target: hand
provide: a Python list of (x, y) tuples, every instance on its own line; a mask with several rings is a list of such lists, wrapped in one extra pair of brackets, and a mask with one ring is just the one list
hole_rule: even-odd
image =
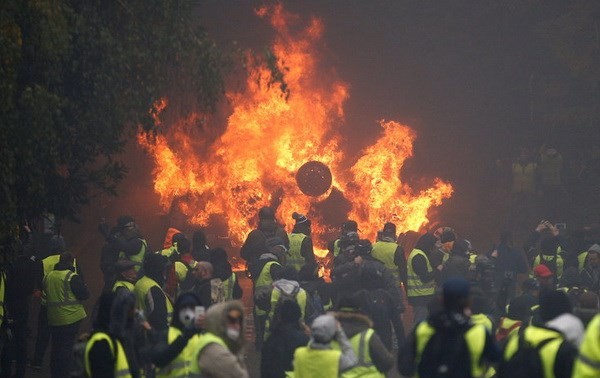
[(354, 263), (357, 265), (362, 265), (364, 260), (363, 260), (361, 256), (356, 256), (354, 259)]
[(560, 232), (558, 228), (554, 225), (553, 225), (549, 222), (547, 222), (547, 227), (551, 232), (553, 235), (554, 236), (558, 236)]
[(203, 329), (205, 324), (206, 315), (203, 314), (196, 317), (194, 325), (195, 327), (195, 329)]
[(497, 258), (498, 256), (498, 251), (496, 250), (494, 250), (491, 255), (492, 257)]
[(436, 269), (441, 272), (443, 269), (443, 264), (442, 266), (441, 264), (437, 266)]
[(545, 229), (547, 228), (547, 223), (549, 223), (545, 220), (542, 220), (538, 225), (535, 230), (535, 231), (539, 233)]

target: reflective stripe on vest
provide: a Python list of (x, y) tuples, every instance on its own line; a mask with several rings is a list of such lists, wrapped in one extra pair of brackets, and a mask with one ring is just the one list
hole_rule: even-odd
[(298, 271), (304, 266), (305, 260), (301, 253), (301, 247), (304, 240), (307, 236), (301, 233), (290, 233), (289, 236), (289, 243), (290, 247), (287, 256), (285, 266), (292, 266)]
[(386, 267), (393, 273), (397, 280), (399, 280), (399, 274), (398, 267), (394, 260), (395, 253), (399, 245), (393, 242), (379, 241), (373, 245), (371, 255), (382, 262), (383, 262)]
[(590, 322), (587, 328), (584, 338), (580, 347), (579, 354), (575, 362), (573, 372), (573, 377), (590, 378), (600, 376), (600, 314), (597, 314)]
[(212, 344), (217, 344), (222, 346), (223, 348), (228, 349), (226, 343), (219, 337), (209, 332), (199, 335), (199, 339), (196, 343), (195, 351), (192, 355), (192, 361), (196, 363), (191, 363), (190, 370), (191, 374), (190, 377), (201, 377), (201, 371), (200, 367), (198, 363), (200, 356), (207, 345)]
[(233, 298), (233, 292), (235, 285), (237, 281), (237, 277), (235, 273), (236, 272), (232, 272), (231, 276), (223, 282), (224, 292), (224, 296), (225, 300), (232, 300)]
[(338, 239), (334, 241), (333, 250), (334, 257), (337, 257), (339, 254), (341, 250), (340, 245), (340, 239)]
[[(557, 331), (545, 328), (533, 326), (529, 326), (523, 330), (525, 341), (535, 348), (542, 342), (546, 342), (538, 352), (540, 356), (545, 377), (554, 377), (554, 366), (558, 350), (563, 342), (563, 337), (561, 333)], [(520, 333), (515, 333), (509, 340), (505, 349), (503, 358), (508, 361), (512, 358), (518, 349)], [(545, 340), (551, 340), (548, 342)]]
[(84, 308), (72, 292), (70, 284), (71, 280), (76, 274), (69, 270), (53, 270), (44, 279), (44, 286), (47, 298), (48, 325), (53, 326), (59, 326), (72, 324), (86, 317)]
[(325, 378), (334, 378), (338, 377), (339, 371), (339, 366), (341, 354), (340, 350), (327, 349), (323, 350), (319, 349), (313, 349), (306, 347), (300, 347), (295, 350), (293, 363), (294, 369), (294, 378), (312, 378), (316, 377)]
[(133, 293), (134, 289), (134, 284), (128, 281), (121, 280), (117, 280), (113, 286), (112, 291), (115, 292), (120, 288), (125, 288), (131, 293)]
[[(42, 258), (43, 272), (43, 277), (44, 277), (50, 272), (54, 270), (55, 265), (59, 262), (60, 256), (60, 254), (56, 255), (50, 255), (43, 259)], [(42, 289), (41, 304), (43, 305), (47, 304), (46, 303), (46, 294)], [(73, 259), (73, 265), (75, 269), (76, 272), (77, 270), (77, 259)]]
[[(353, 350), (358, 360), (357, 364), (353, 367), (341, 373), (341, 377), (346, 378), (356, 378), (360, 377), (369, 378), (383, 378), (386, 376), (377, 370), (372, 361), (369, 351), (369, 346), (370, 340), (374, 333), (373, 329), (369, 328), (364, 330), (361, 332), (354, 335), (350, 340)], [(336, 349), (341, 350), (337, 341), (334, 345)]]
[[(484, 326), (480, 325), (474, 325), (464, 333), (464, 339), (469, 351), (469, 356), (471, 363), (471, 375), (474, 377), (479, 377), (483, 375), (488, 367), (481, 365), (481, 359), (485, 345), (486, 335), (486, 330)], [(415, 360), (418, 368), (420, 364), (423, 353), (427, 345), (435, 333), (435, 329), (425, 320), (417, 325), (415, 332), (416, 342), (416, 349)]]
[(123, 259), (131, 261), (135, 263), (135, 265), (134, 269), (135, 269), (137, 273), (141, 268), (142, 264), (144, 260), (147, 248), (147, 244), (146, 240), (142, 239), (140, 239), (142, 243), (142, 244), (138, 253), (129, 256), (123, 252), (124, 251), (119, 252), (119, 260)]
[[(195, 358), (197, 355), (200, 337), (202, 337), (197, 333), (189, 339), (186, 345), (176, 358), (173, 360), (167, 366), (157, 369), (157, 377), (176, 377), (180, 378), (187, 377), (195, 377), (200, 375), (192, 374), (192, 364), (198, 365), (198, 361)], [(170, 327), (168, 333), (168, 345), (172, 344), (182, 333), (178, 328)]]
[(420, 278), (415, 272), (412, 263), (415, 256), (422, 255), (425, 259), (428, 273), (432, 272), (432, 268), (430, 264), (429, 260), (426, 255), (423, 251), (417, 249), (413, 249), (409, 256), (407, 263), (407, 271), (408, 275), (407, 280), (407, 296), (412, 297), (427, 296), (434, 295), (435, 289), (435, 284), (434, 279), (427, 283), (423, 283)]
[(124, 350), (119, 340), (111, 338), (109, 335), (103, 332), (96, 332), (91, 337), (86, 344), (85, 353), (85, 371), (87, 376), (92, 376), (91, 366), (89, 360), (89, 353), (94, 344), (99, 341), (105, 340), (108, 342), (111, 353), (114, 359), (115, 353), (115, 347), (114, 342), (116, 341), (117, 354), (115, 360), (114, 373), (115, 377), (123, 377), (125, 378), (132, 377), (129, 367), (128, 361)]
[(154, 287), (158, 287), (164, 295), (167, 309), (167, 322), (170, 324), (173, 313), (173, 306), (170, 299), (164, 292), (160, 286), (153, 280), (145, 275), (137, 281), (134, 287), (134, 294), (136, 302), (136, 308), (142, 310), (147, 317), (149, 314), (147, 306), (147, 299), (151, 289)]

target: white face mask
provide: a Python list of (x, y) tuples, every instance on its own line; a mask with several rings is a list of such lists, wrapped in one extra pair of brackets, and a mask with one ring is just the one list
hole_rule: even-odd
[(187, 328), (191, 328), (194, 326), (195, 318), (195, 312), (193, 309), (189, 308), (184, 308), (186, 309), (182, 309), (179, 313), (179, 319), (182, 324)]
[(240, 331), (236, 329), (228, 328), (227, 327), (226, 333), (228, 338), (233, 341), (237, 341), (238, 340), (240, 335)]

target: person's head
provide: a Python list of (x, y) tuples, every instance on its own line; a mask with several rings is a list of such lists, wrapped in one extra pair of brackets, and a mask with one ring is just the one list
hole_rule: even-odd
[(50, 255), (55, 255), (60, 254), (66, 251), (66, 244), (64, 238), (60, 235), (54, 235), (50, 240), (48, 246), (48, 250)]
[(333, 316), (329, 314), (324, 314), (326, 315), (321, 315), (314, 319), (313, 323), (311, 325), (311, 337), (314, 343), (327, 345), (332, 341), (335, 336), (337, 328), (336, 320)]
[(460, 313), (464, 313), (465, 309), (469, 307), (470, 285), (468, 281), (463, 278), (449, 278), (443, 285), (443, 305), (445, 310)]
[(396, 242), (397, 238), (396, 231), (396, 226), (395, 224), (391, 222), (386, 222), (382, 230), (378, 232), (378, 240), (392, 242)]
[(482, 255), (478, 255), (475, 260), (475, 266), (476, 264), (475, 273), (476, 281), (483, 287), (487, 288), (492, 286), (494, 282), (495, 267), (494, 263), (491, 259), (486, 256)]
[(180, 295), (175, 302), (174, 307), (174, 315), (172, 319), (172, 325), (180, 329), (189, 328), (187, 329), (194, 328), (195, 324), (196, 316), (196, 307), (203, 305), (200, 300), (195, 294), (190, 292), (187, 292)]
[(594, 269), (598, 268), (600, 265), (600, 245), (596, 244), (594, 244), (588, 249), (588, 253), (586, 259), (586, 261), (587, 265)]
[(298, 277), (299, 281), (307, 282), (309, 281), (313, 281), (319, 279), (319, 266), (317, 263), (311, 262), (312, 263), (307, 263), (301, 267), (298, 273)]
[(258, 211), (258, 216), (260, 221), (274, 221), (275, 219), (275, 214), (274, 210), (270, 207), (263, 207)]
[(372, 250), (372, 245), (370, 241), (366, 239), (360, 239), (357, 244), (354, 252), (356, 256), (363, 256), (370, 255)]
[(120, 260), (115, 263), (115, 269), (120, 279), (132, 282), (136, 280), (137, 276), (137, 272), (135, 270), (135, 263), (129, 260)]
[(195, 266), (192, 271), (192, 273), (196, 279), (201, 280), (207, 280), (212, 278), (213, 274), (213, 266), (210, 262), (204, 261), (199, 261)]
[(168, 259), (164, 256), (160, 254), (155, 253), (151, 253), (146, 255), (143, 265), (145, 274), (150, 278), (157, 282), (160, 286), (165, 280), (165, 275), (166, 267)]
[(281, 264), (285, 264), (286, 255), (288, 250), (282, 238), (278, 237), (272, 237), (266, 240), (266, 245), (268, 252), (276, 256)]
[(541, 319), (545, 322), (549, 321), (563, 314), (572, 312), (572, 307), (567, 294), (562, 291), (545, 289), (541, 291), (539, 299), (539, 312)]
[(540, 242), (540, 250), (542, 254), (547, 255), (556, 255), (559, 244), (558, 243), (558, 239), (554, 236), (545, 236)]
[(436, 238), (433, 234), (429, 233), (424, 233), (426, 234), (421, 235), (417, 241), (414, 248), (423, 251), (424, 253), (429, 254), (432, 250), (435, 245), (437, 240)]
[(534, 276), (539, 283), (541, 289), (552, 289), (554, 286), (554, 273), (544, 264), (540, 264), (534, 268)]
[(65, 266), (72, 267), (73, 267), (74, 262), (74, 258), (72, 254), (69, 252), (64, 252), (60, 254), (59, 261), (60, 264)]
[(344, 222), (341, 227), (341, 234), (343, 235), (349, 232), (353, 232), (358, 233), (358, 226), (356, 221), (352, 220), (347, 220), (349, 221)]
[(206, 313), (205, 326), (205, 331), (212, 333), (222, 338), (231, 352), (238, 353), (241, 349), (245, 341), (244, 332), (244, 311), (243, 302), (236, 300), (232, 300), (215, 304), (209, 307)]
[(292, 232), (295, 233), (301, 233), (310, 236), (311, 232), (311, 221), (305, 215), (295, 212), (291, 215), (295, 222)]
[(450, 252), (453, 255), (465, 257), (467, 257), (469, 252), (469, 244), (466, 240), (460, 239), (462, 240), (455, 241)]
[(451, 230), (446, 230), (441, 234), (440, 239), (440, 241), (444, 250), (448, 253), (452, 248), (456, 239), (456, 234)]
[(173, 245), (175, 245), (178, 253), (180, 254), (184, 254), (190, 252), (191, 246), (191, 242), (185, 236), (185, 235), (181, 233), (178, 233), (173, 236), (172, 241)]
[(508, 318), (524, 322), (528, 321), (531, 315), (531, 311), (530, 302), (527, 298), (523, 296), (513, 298), (510, 302), (509, 309), (507, 315)]
[(129, 215), (122, 215), (117, 218), (117, 227), (120, 231), (123, 236), (127, 239), (139, 236), (139, 230), (135, 221), (134, 218)]

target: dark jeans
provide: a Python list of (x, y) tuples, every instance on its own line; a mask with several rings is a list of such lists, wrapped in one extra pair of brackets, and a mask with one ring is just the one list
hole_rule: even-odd
[(2, 350), (1, 362), (2, 366), (2, 376), (9, 376), (12, 369), (12, 360), (16, 360), (15, 375), (11, 377), (21, 378), (24, 377), (27, 359), (27, 328), (29, 311), (28, 304), (28, 298), (25, 298), (18, 308), (12, 310), (13, 323), (9, 327), (12, 336)]
[(73, 349), (79, 329), (80, 321), (78, 321), (72, 324), (60, 326), (50, 326), (51, 344), (51, 362), (50, 360), (51, 374), (51, 378), (62, 378), (69, 377), (72, 366)]
[(37, 330), (35, 349), (34, 353), (33, 362), (32, 360), (33, 365), (42, 365), (44, 356), (50, 340), (50, 335), (48, 327), (47, 306), (41, 305), (39, 309), (38, 317)]

